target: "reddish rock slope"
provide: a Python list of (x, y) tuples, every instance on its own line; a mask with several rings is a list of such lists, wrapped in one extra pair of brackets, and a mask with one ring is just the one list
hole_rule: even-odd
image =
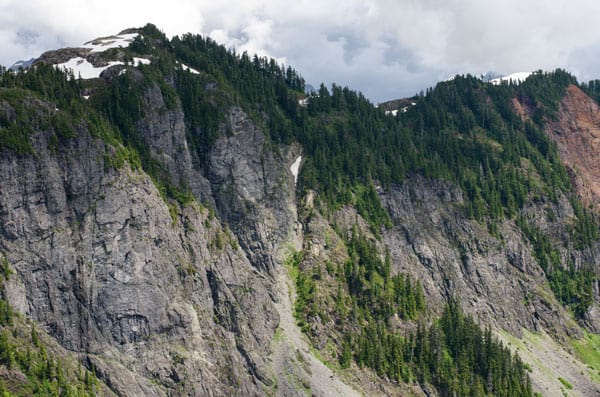
[(600, 202), (600, 106), (580, 89), (571, 84), (567, 89), (566, 94), (560, 105), (557, 119), (547, 124), (546, 132), (557, 144), (561, 158), (568, 169), (574, 180), (577, 192), (585, 204), (598, 206)]

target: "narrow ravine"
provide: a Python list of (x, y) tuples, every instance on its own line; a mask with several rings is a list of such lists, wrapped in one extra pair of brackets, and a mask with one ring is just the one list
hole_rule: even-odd
[(295, 289), (286, 269), (281, 266), (277, 279), (278, 300), (275, 305), (279, 313), (280, 321), (278, 333), (273, 356), (273, 369), (280, 381), (279, 389), (275, 395), (287, 395), (285, 383), (292, 387), (291, 383), (300, 383), (300, 396), (303, 390), (307, 396), (330, 397), (339, 396), (358, 397), (363, 395), (344, 382), (328, 367), (311, 353), (310, 346), (305, 336), (297, 325), (293, 315), (293, 299), (295, 299)]

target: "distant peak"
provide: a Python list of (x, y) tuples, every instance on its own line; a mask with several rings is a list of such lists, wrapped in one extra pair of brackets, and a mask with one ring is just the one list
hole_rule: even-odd
[(37, 58), (31, 58), (28, 60), (21, 60), (16, 62), (7, 69), (14, 71), (18, 71), (20, 69), (25, 69), (29, 67), (36, 59)]
[[(484, 82), (489, 83), (495, 85), (499, 85), (503, 82), (509, 82), (511, 81), (516, 84), (519, 84), (526, 80), (533, 72), (519, 72), (513, 73), (509, 75), (504, 76), (498, 73), (490, 71), (479, 75), (475, 76)], [(462, 75), (455, 75), (444, 80), (444, 82), (449, 82), (455, 80), (456, 77)]]
[(127, 28), (118, 33), (118, 35), (125, 35), (135, 33), (140, 33), (140, 30), (142, 29), (136, 28)]
[[(101, 73), (110, 67), (117, 66), (125, 67), (126, 65), (137, 66), (151, 63), (150, 59), (134, 57), (132, 58), (133, 62), (127, 62), (122, 51), (117, 51), (117, 53), (106, 53), (106, 51), (113, 49), (126, 49), (141, 34), (139, 29), (130, 28), (122, 31), (116, 35), (104, 36), (86, 42), (79, 47), (73, 48), (65, 48), (46, 52), (31, 63), (42, 62), (53, 65), (58, 69), (65, 70), (70, 70), (75, 78), (90, 79), (100, 77)], [(17, 67), (21, 65), (15, 64)]]
[(116, 35), (104, 37), (94, 39), (83, 44), (83, 48), (89, 48), (92, 50), (89, 52), (103, 52), (110, 49), (115, 48), (124, 47), (128, 47), (139, 34), (140, 33), (134, 32), (136, 33), (120, 33)]
[(526, 80), (533, 72), (519, 72), (508, 75), (496, 78), (489, 81), (489, 83), (493, 84), (494, 85), (499, 85), (504, 82), (511, 82), (511, 81), (516, 84), (519, 84)]

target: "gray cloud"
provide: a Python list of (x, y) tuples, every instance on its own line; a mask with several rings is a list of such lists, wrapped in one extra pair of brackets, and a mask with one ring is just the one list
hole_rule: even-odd
[(28, 48), (36, 44), (40, 36), (36, 31), (25, 28), (17, 31), (16, 36), (15, 44), (23, 46), (24, 48)]
[(343, 60), (350, 65), (361, 52), (361, 51), (370, 47), (370, 43), (362, 35), (358, 35), (354, 32), (350, 30), (345, 31), (328, 32), (327, 40), (331, 42), (337, 42), (342, 44), (343, 52)]
[(45, 50), (67, 45), (74, 46), (96, 37), (117, 32), (125, 28), (152, 22), (169, 35), (191, 32), (211, 35), (214, 39), (239, 52), (246, 51), (274, 57), (280, 61), (295, 66), (312, 85), (336, 82), (362, 91), (375, 102), (413, 94), (457, 73), (481, 74), (491, 70), (506, 74), (514, 72), (566, 67), (582, 79), (600, 77), (600, 26), (595, 22), (600, 12), (600, 3), (592, 0), (556, 0), (552, 2), (537, 0), (505, 0), (501, 2), (484, 2), (473, 0), (347, 0), (343, 2), (298, 0), (293, 2), (280, 0), (247, 0), (243, 2), (228, 0), (173, 0), (169, 2), (98, 0), (79, 0), (31, 1), (0, 0), (0, 64), (9, 65), (17, 60), (39, 55)]

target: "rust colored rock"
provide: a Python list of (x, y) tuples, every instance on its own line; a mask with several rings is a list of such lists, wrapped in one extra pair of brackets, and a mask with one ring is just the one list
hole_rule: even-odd
[(565, 96), (560, 104), (557, 119), (548, 123), (545, 131), (557, 144), (560, 155), (574, 182), (578, 194), (586, 205), (592, 205), (597, 206), (600, 202), (600, 106), (580, 89), (573, 85), (567, 87)]

